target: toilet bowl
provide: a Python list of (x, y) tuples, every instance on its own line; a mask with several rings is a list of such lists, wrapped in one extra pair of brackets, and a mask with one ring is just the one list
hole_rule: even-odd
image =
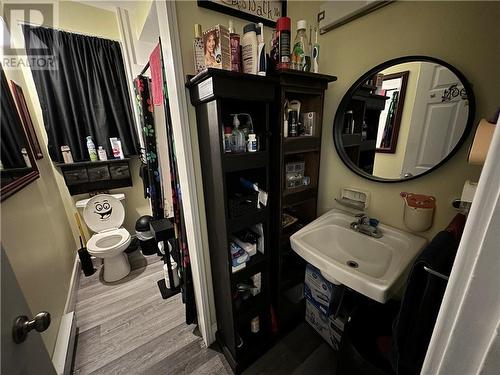
[(129, 274), (130, 270), (130, 265), (127, 257), (124, 253), (131, 241), (130, 233), (126, 229), (121, 227), (123, 223), (125, 215), (124, 207), (119, 200), (108, 194), (101, 194), (95, 196), (88, 200), (83, 210), (83, 218), (89, 229), (95, 233), (87, 243), (87, 249), (90, 254), (96, 257), (103, 259), (103, 279), (107, 282), (112, 282), (120, 280)]

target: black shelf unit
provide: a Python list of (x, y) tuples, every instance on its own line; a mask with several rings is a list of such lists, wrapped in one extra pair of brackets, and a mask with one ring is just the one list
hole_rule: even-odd
[[(272, 196), (274, 197), (271, 209), (273, 218), (272, 230), (274, 235), (273, 240), (272, 266), (273, 306), (277, 318), (279, 337), (284, 335), (305, 319), (305, 302), (300, 292), (304, 279), (306, 262), (291, 249), (289, 237), (298, 230), (312, 221), (317, 217), (317, 205), (318, 185), (324, 100), (324, 93), (329, 83), (337, 80), (334, 76), (288, 70), (284, 70), (277, 73), (276, 107), (278, 108), (277, 126), (273, 131), (272, 154), (273, 165)], [(289, 101), (297, 98), (301, 103), (301, 112), (316, 112), (315, 128), (312, 136), (284, 137), (283, 126), (285, 100)], [(310, 177), (310, 185), (287, 189), (285, 183), (285, 166), (288, 161), (305, 161), (305, 175)], [(298, 218), (297, 222), (286, 227), (282, 226), (282, 216), (283, 212)]]
[[(188, 79), (187, 86), (190, 93), (191, 102), (195, 106), (200, 154), (214, 294), (218, 328), (216, 337), (230, 365), (237, 374), (253, 362), (271, 346), (271, 290), (270, 279), (272, 243), (270, 202), (274, 199), (270, 193), (267, 207), (234, 218), (229, 212), (229, 200), (233, 193), (240, 188), (239, 178), (243, 177), (252, 181), (259, 182), (259, 187), (267, 192), (271, 192), (270, 165), (270, 127), (273, 120), (276, 82), (273, 78), (238, 73), (214, 69), (209, 69), (203, 73)], [(260, 151), (253, 153), (224, 153), (222, 141), (223, 137), (223, 127), (232, 125), (231, 113), (249, 113), (252, 117), (254, 128), (260, 140)], [(259, 223), (263, 225), (264, 237), (264, 254), (259, 252), (251, 257), (242, 270), (233, 273), (229, 245), (231, 234)], [(237, 284), (258, 273), (261, 273), (261, 292), (243, 303), (233, 298)], [(259, 333), (251, 333), (250, 322), (255, 316), (259, 316), (260, 328)]]

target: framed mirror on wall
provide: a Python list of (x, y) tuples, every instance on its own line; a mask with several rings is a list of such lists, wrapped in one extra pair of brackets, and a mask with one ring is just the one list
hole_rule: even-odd
[(0, 164), (0, 176), (1, 180), (0, 191), (0, 200), (2, 201), (9, 197), (38, 178), (39, 172), (25, 130), (24, 126), (17, 108), (3, 69), (0, 65), (1, 75), (1, 98), (0, 127), (1, 135), (0, 139), (1, 143), (0, 148), (1, 155)]
[(361, 76), (347, 92), (341, 101), (335, 116), (333, 130), (334, 144), (343, 162), (355, 173), (371, 180), (382, 182), (394, 182), (410, 180), (429, 173), (445, 163), (460, 147), (466, 139), (473, 125), (475, 102), (471, 86), (463, 74), (453, 66), (441, 60), (425, 56), (409, 56), (391, 60), (377, 66)]

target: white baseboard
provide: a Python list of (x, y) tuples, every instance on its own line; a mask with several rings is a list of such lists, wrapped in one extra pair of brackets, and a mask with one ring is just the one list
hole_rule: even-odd
[(71, 371), (71, 368), (76, 337), (76, 325), (75, 312), (71, 311), (62, 317), (52, 359), (53, 364), (56, 371), (57, 375), (69, 375)]
[(71, 278), (65, 305), (64, 312), (66, 314), (75, 310), (76, 303), (77, 291), (79, 284), (81, 273), (81, 264), (79, 259), (78, 254), (76, 254)]

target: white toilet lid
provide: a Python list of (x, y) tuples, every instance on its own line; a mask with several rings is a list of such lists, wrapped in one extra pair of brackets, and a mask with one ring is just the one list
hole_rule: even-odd
[(83, 218), (88, 227), (94, 232), (98, 233), (107, 230), (120, 228), (124, 221), (125, 213), (124, 208), (120, 201), (108, 194), (100, 194), (91, 198), (87, 203), (83, 211)]

